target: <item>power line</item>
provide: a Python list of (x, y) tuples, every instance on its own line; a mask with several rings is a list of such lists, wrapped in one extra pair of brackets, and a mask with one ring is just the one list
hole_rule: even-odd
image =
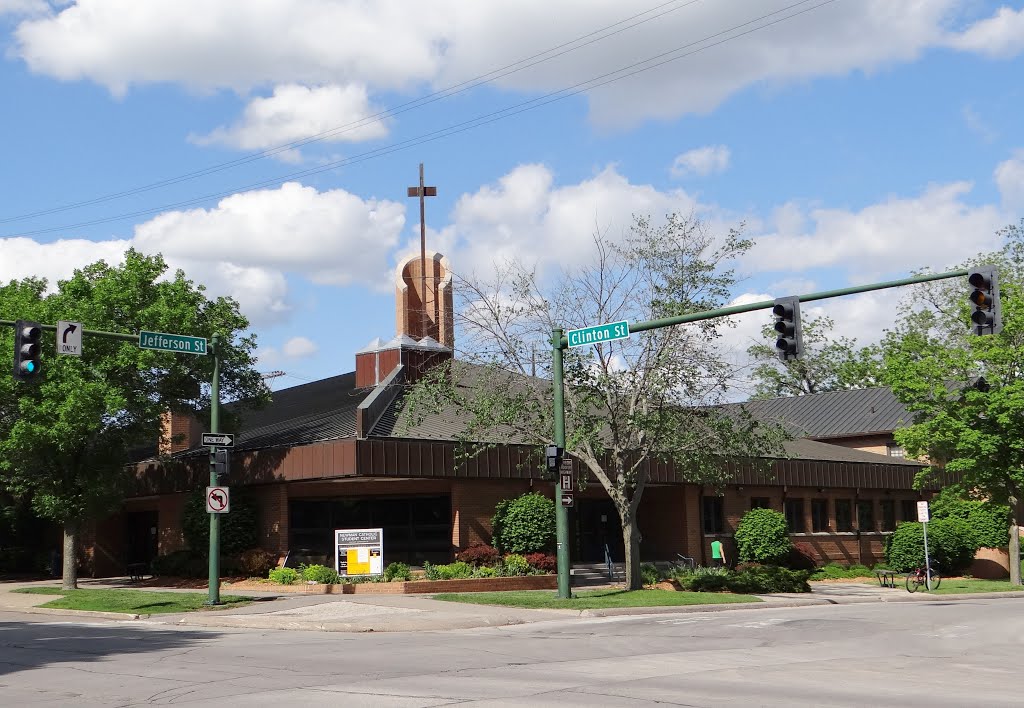
[[(438, 140), (511, 117), (648, 71), (775, 25), (832, 3), (837, 0), (822, 0), (816, 4), (743, 31), (730, 34), (740, 29), (806, 4), (813, 0), (800, 1), (692, 42), (590, 79), (487, 114), (392, 144), (312, 168), (222, 191), (159, 206), (81, 222), (5, 235), (0, 238), (37, 235), (136, 218), (196, 204), (263, 187), (278, 185), (287, 181), (319, 174), (339, 167), (348, 166)], [(715, 42), (703, 44), (721, 35), (729, 35)]]
[(459, 94), (577, 50), (626, 31), (701, 1), (693, 0), (677, 5), (682, 0), (672, 0), (577, 38), (486, 73), (360, 119), (309, 136), (201, 169), (134, 188), (56, 207), (26, 213), (0, 219), (0, 224), (66, 211), (131, 196), (180, 183), (250, 163), (361, 128)]

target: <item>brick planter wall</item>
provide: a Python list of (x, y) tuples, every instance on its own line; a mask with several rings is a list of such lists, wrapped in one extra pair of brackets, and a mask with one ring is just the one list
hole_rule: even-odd
[(300, 594), (428, 594), (446, 592), (482, 592), (557, 589), (557, 575), (551, 574), (495, 578), (475, 578), (451, 580), (345, 584), (330, 585), (297, 583), (293, 585), (250, 584), (243, 582), (232, 584), (225, 589), (229, 593), (242, 592), (247, 590), (276, 591)]

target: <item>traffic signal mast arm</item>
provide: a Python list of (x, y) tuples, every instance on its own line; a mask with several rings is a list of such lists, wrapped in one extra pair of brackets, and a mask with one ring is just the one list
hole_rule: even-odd
[[(775, 307), (776, 299), (758, 302), (721, 308), (702, 312), (629, 324), (630, 334), (637, 332), (749, 312)], [(807, 302), (860, 293), (964, 276), (969, 274), (969, 270), (964, 269), (942, 273), (918, 276), (897, 280), (839, 289), (797, 296), (793, 296), (800, 302)], [(569, 345), (564, 334), (560, 340), (559, 346), (563, 349)]]
[[(138, 342), (139, 334), (128, 334), (94, 330), (82, 329), (83, 334), (100, 336), (107, 338)], [(44, 331), (57, 331), (57, 325), (53, 325), (39, 324), (38, 327)], [(0, 326), (15, 326), (17, 321), (5, 320), (0, 320)]]

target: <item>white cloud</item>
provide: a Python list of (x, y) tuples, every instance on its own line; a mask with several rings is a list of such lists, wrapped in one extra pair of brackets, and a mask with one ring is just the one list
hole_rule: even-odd
[(0, 16), (7, 15), (30, 16), (43, 15), (49, 13), (50, 7), (46, 0), (0, 0)]
[(1014, 56), (1024, 50), (1024, 10), (1016, 10), (1006, 7), (1002, 7), (991, 17), (980, 21), (968, 28), (961, 34), (952, 36), (949, 40), (950, 47), (979, 53), (996, 58), (1008, 58)]
[(290, 358), (302, 358), (311, 356), (317, 353), (318, 349), (317, 345), (309, 339), (301, 336), (297, 336), (286, 341), (283, 346), (283, 351), (284, 355)]
[[(551, 2), (529, 0), (489, 3), (441, 0), (419, 5), (396, 0), (361, 3), (332, 0), (263, 0), (240, 9), (236, 0), (82, 0), (54, 15), (23, 21), (16, 30), (13, 51), (35, 72), (67, 80), (91, 80), (121, 94), (134, 84), (171, 82), (202, 90), (229, 88), (243, 93), (270, 85), (365, 84), (371, 93), (409, 90), (426, 82), (440, 88), (464, 81), (621, 21), (636, 12), (616, 0), (565, 0), (559, 4), (558, 22), (551, 22)], [(897, 63), (914, 61), (930, 47), (945, 47), (1006, 57), (1021, 49), (1021, 14), (1005, 8), (955, 33), (947, 29), (971, 4), (971, 0), (937, 0), (899, 3), (886, 0), (834, 3), (797, 15), (799, 8), (779, 13), (779, 2), (749, 0), (740, 4), (704, 3), (668, 9), (639, 27), (620, 26), (606, 38), (497, 80), (500, 87), (529, 93), (559, 89), (635, 63), (642, 58), (685, 48), (673, 57), (707, 46), (708, 50), (588, 92), (595, 123), (607, 126), (631, 125), (646, 118), (672, 118), (685, 113), (707, 113), (734, 93), (752, 86), (872, 71)], [(791, 15), (788, 19), (740, 37), (739, 33)]]
[(390, 284), (389, 260), (404, 225), (404, 205), (394, 202), (362, 198), (340, 189), (322, 192), (293, 182), (276, 189), (255, 191), (229, 196), (210, 209), (167, 212), (137, 226), (133, 238), (96, 241), (70, 239), (43, 244), (27, 238), (0, 239), (0, 282), (36, 274), (54, 283), (71, 275), (75, 269), (104, 258), (110, 264), (122, 263), (124, 251), (131, 246), (147, 254), (162, 253), (171, 269), (182, 268), (193, 280), (206, 284), (211, 296), (233, 296), (254, 327), (283, 322), (290, 313), (287, 275), (298, 276), (319, 284), (365, 286), (382, 290)]
[(534, 259), (542, 266), (571, 267), (588, 259), (596, 230), (607, 231), (615, 240), (629, 228), (633, 214), (660, 217), (673, 210), (686, 214), (699, 207), (694, 199), (681, 190), (662, 192), (649, 185), (633, 185), (612, 167), (608, 167), (589, 179), (573, 185), (555, 187), (553, 173), (543, 165), (521, 165), (499, 179), (497, 184), (482, 186), (476, 193), (462, 195), (453, 211), (452, 224), (433, 236), (431, 241), (465, 272), (489, 273), (494, 262), (514, 258)]
[(995, 170), (994, 177), (1002, 197), (1003, 203), (1008, 209), (1015, 209), (1019, 214), (1024, 212), (1024, 149), (1017, 149), (1011, 158), (999, 164)]
[(317, 283), (340, 285), (356, 284), (377, 286), (387, 275), (388, 258), (404, 225), (404, 205), (386, 200), (363, 199), (340, 188), (323, 192), (296, 183), (286, 183), (279, 188), (235, 194), (220, 201), (215, 208), (166, 212), (137, 227), (133, 241), (142, 250), (195, 261), (212, 260), (299, 274)]
[[(893, 197), (857, 211), (829, 208), (812, 209), (805, 217), (814, 224), (811, 231), (778, 231), (757, 237), (755, 245), (744, 260), (747, 270), (799, 272), (811, 268), (838, 266), (862, 274), (875, 274), (924, 267), (943, 268), (985, 250), (997, 248), (998, 242), (995, 231), (1007, 223), (1008, 216), (994, 205), (972, 206), (965, 199), (973, 187), (968, 181), (930, 186), (918, 197)], [(790, 205), (787, 224), (800, 223), (793, 219)]]
[(681, 178), (693, 175), (704, 176), (725, 171), (729, 167), (730, 157), (730, 151), (728, 147), (720, 145), (697, 148), (681, 154), (676, 157), (670, 169), (671, 175), (676, 178)]
[(124, 253), (131, 244), (125, 240), (114, 240), (97, 242), (81, 239), (69, 239), (46, 243), (40, 243), (28, 238), (17, 237), (0, 240), (0, 283), (31, 276), (46, 278), (51, 290), (55, 290), (57, 281), (71, 277), (75, 269), (102, 259), (112, 266), (123, 262)]
[[(191, 137), (197, 144), (221, 144), (245, 150), (259, 150), (290, 143), (314, 136), (333, 142), (357, 142), (385, 137), (388, 131), (385, 122), (370, 117), (381, 110), (369, 104), (365, 86), (353, 84), (343, 86), (333, 85), (310, 87), (293, 84), (275, 86), (272, 96), (253, 98), (246, 107), (240, 120), (230, 127), (219, 127), (207, 135)], [(297, 151), (288, 150), (278, 154), (282, 159), (296, 158)]]

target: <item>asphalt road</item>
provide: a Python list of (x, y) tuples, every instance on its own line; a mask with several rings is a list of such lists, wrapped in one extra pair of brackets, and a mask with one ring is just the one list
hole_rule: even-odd
[(417, 633), (350, 633), (204, 628), (100, 620), (56, 621), (36, 615), (0, 614), (0, 706), (124, 706), (172, 704), (190, 706), (403, 706), (633, 706), (660, 703), (685, 706), (1018, 706), (1024, 703), (1019, 669), (1024, 615), (1020, 599), (936, 601), (763, 609), (731, 609), (720, 612), (553, 620), (516, 626)]

